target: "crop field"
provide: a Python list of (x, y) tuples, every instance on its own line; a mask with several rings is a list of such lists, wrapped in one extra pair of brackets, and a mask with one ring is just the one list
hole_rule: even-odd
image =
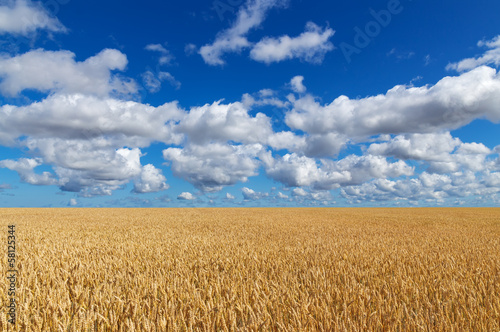
[[(252, 209), (0, 209), (0, 221), (3, 245), (0, 286), (1, 311), (0, 331), (500, 331), (500, 208), (344, 209), (256, 208)], [(9, 289), (7, 244), (9, 225), (15, 225), (15, 259), (17, 278), (15, 285), (16, 327), (8, 322)]]

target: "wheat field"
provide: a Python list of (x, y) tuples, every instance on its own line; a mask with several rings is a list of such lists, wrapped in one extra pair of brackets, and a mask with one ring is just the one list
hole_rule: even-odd
[(0, 209), (0, 222), (5, 253), (2, 257), (2, 277), (7, 273), (7, 225), (16, 225), (16, 259), (18, 278), (16, 286), (17, 316), (15, 327), (7, 322), (8, 281), (4, 276), (0, 281), (0, 295), (3, 310), (0, 322), (2, 331), (500, 331), (500, 208), (338, 209), (272, 209)]

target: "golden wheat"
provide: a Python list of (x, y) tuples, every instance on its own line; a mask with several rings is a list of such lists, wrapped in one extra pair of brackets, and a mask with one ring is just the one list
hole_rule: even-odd
[[(438, 331), (500, 331), (500, 209), (0, 209), (0, 224), (6, 249), (8, 224), (16, 224), (18, 281), (17, 286), (17, 331)], [(6, 313), (8, 281), (3, 277), (0, 281), (0, 297), (3, 309), (0, 330), (6, 331)], [(7, 271), (7, 255), (3, 254), (1, 268), (4, 277)]]

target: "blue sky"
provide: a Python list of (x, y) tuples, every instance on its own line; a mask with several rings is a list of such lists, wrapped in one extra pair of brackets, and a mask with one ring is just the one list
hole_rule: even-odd
[(265, 206), (498, 206), (500, 202), (500, 73), (500, 42), (499, 3), (494, 1), (339, 1), (335, 2), (290, 0), (126, 1), (103, 1), (49, 0), (40, 2), (0, 0), (0, 207), (106, 207)]

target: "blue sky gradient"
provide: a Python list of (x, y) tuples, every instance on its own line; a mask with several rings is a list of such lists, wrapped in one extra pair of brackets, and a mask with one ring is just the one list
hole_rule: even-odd
[(0, 0), (0, 207), (144, 207), (225, 206), (500, 206), (500, 75), (497, 69), (500, 64), (500, 3), (492, 1), (430, 1), (404, 0), (339, 2), (284, 0), (146, 1)]

